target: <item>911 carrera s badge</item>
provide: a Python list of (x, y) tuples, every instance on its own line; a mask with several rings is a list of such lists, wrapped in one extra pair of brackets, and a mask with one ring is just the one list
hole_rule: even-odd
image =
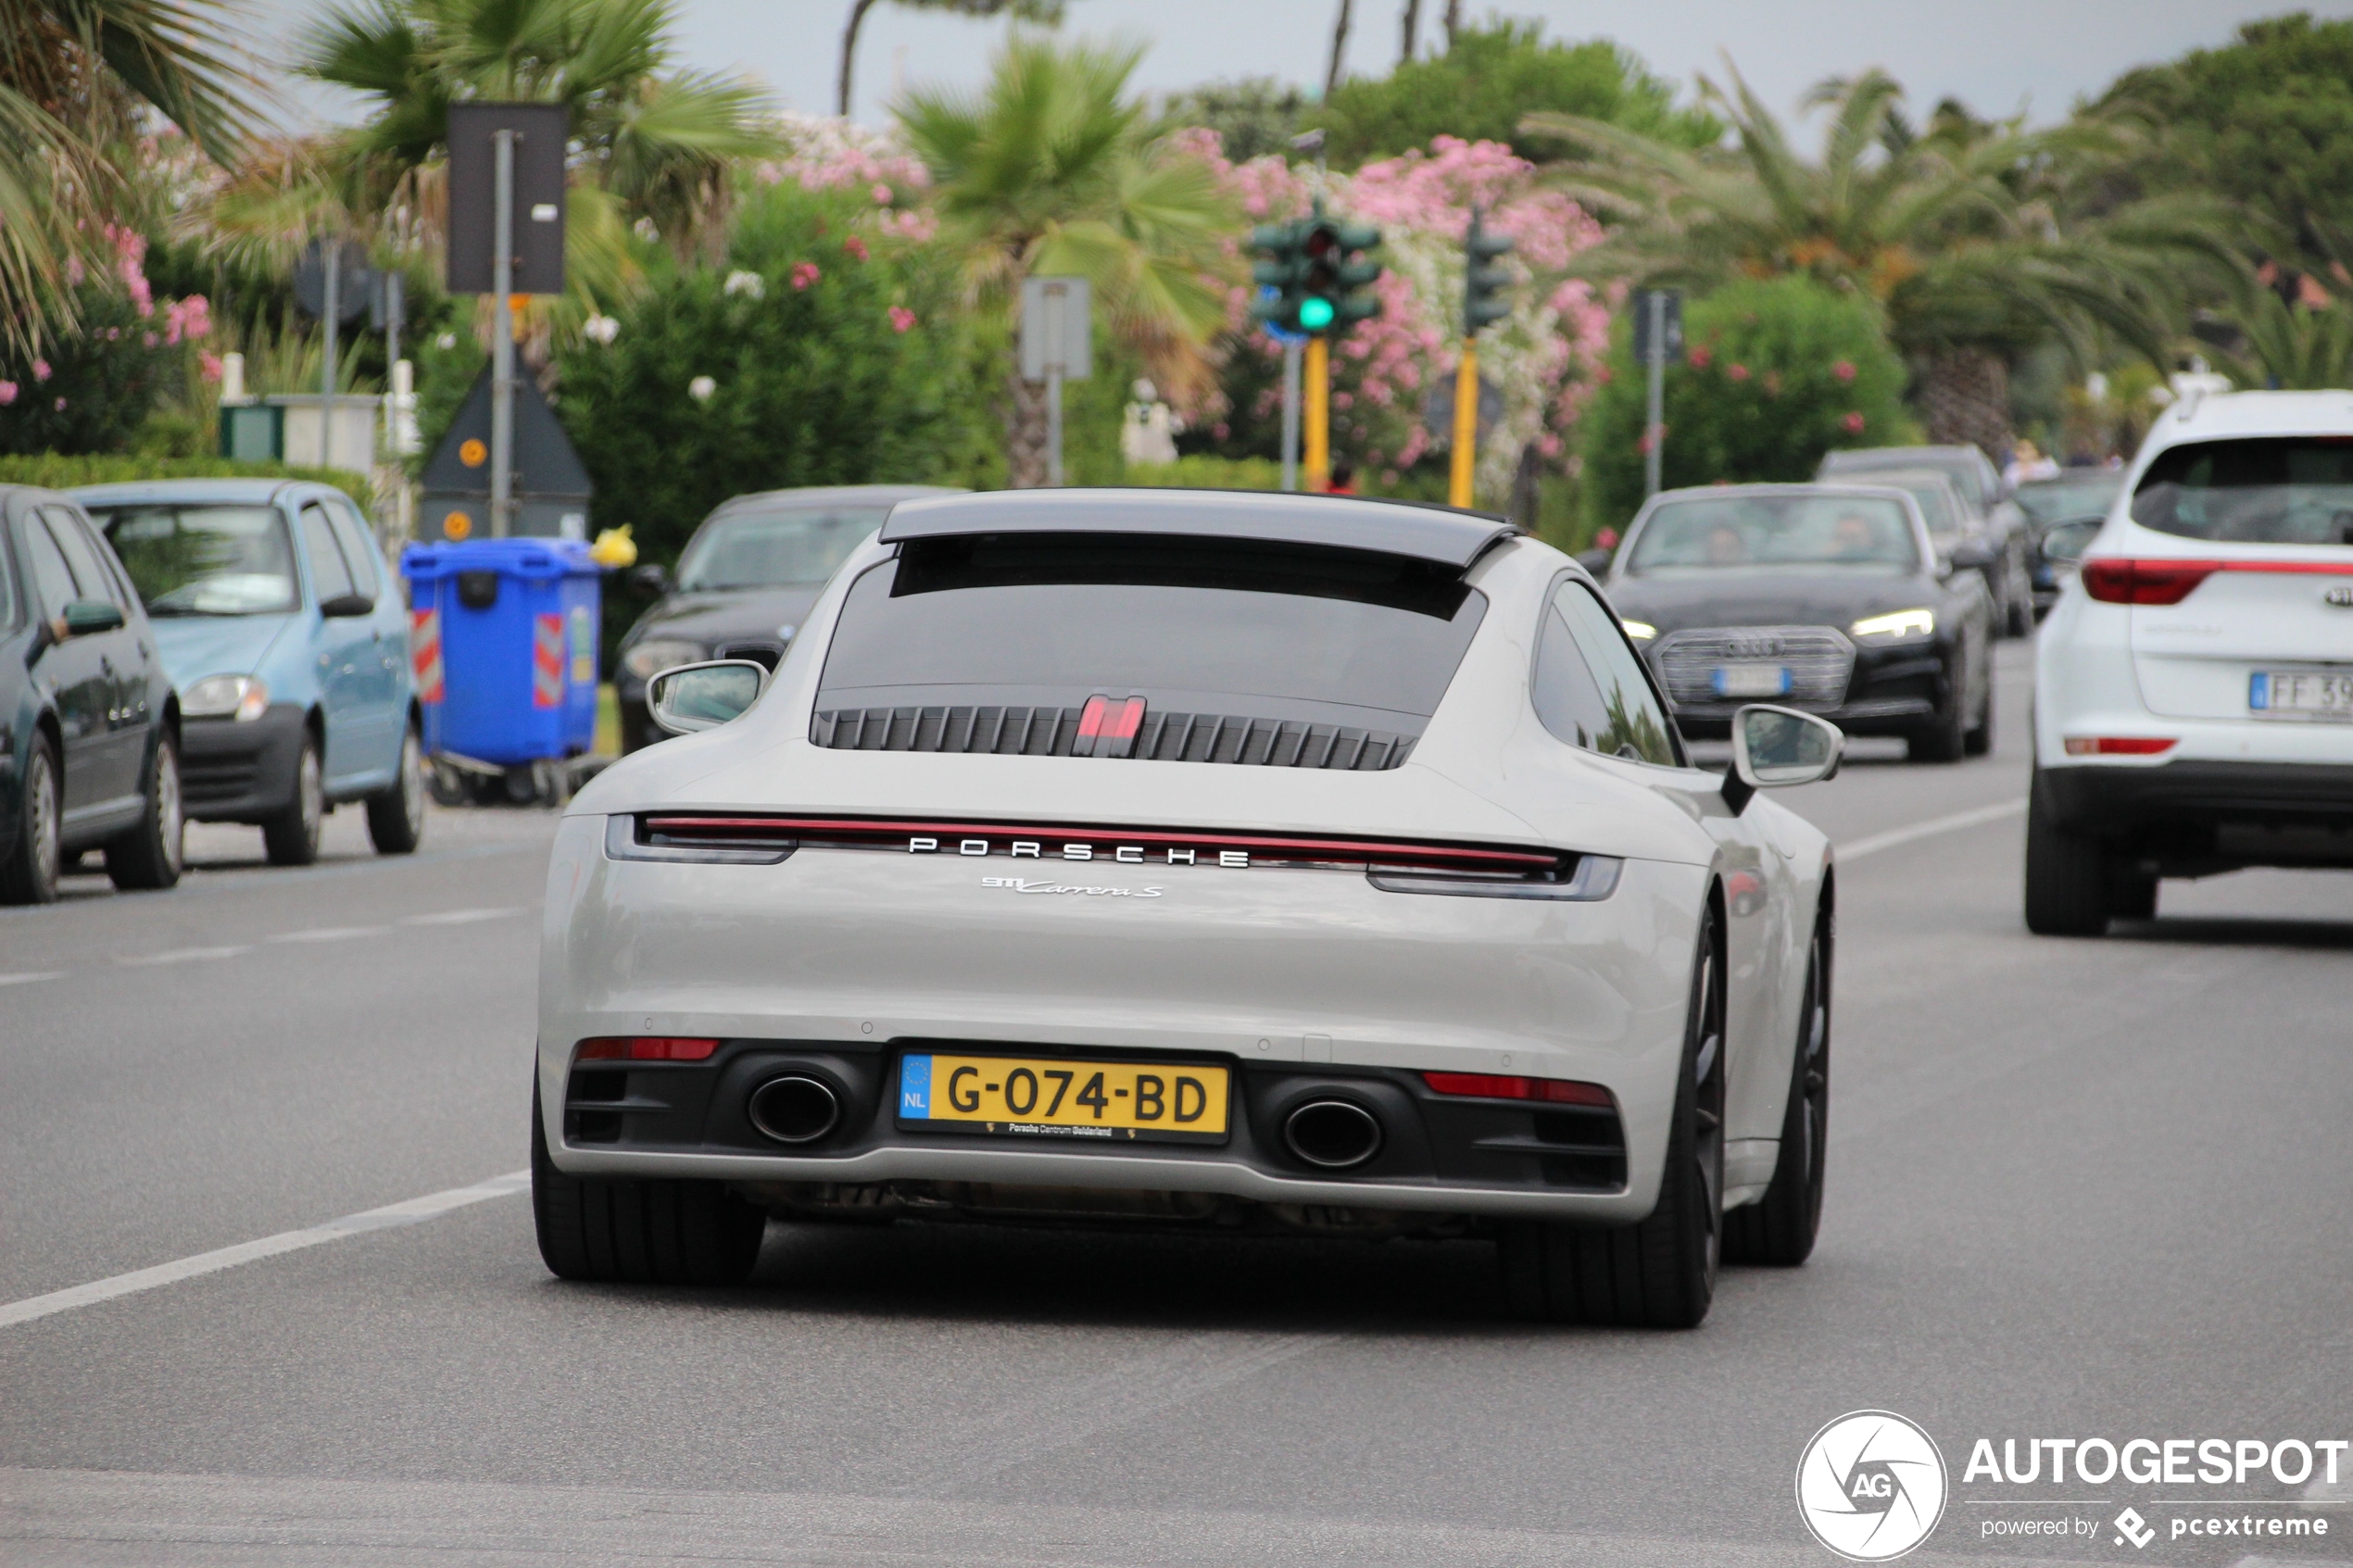
[(1063, 884), (1059, 882), (1034, 880), (1016, 877), (985, 877), (980, 880), (983, 886), (1009, 890), (1017, 894), (1031, 895), (1158, 898), (1164, 896), (1164, 889), (1156, 884), (1137, 888)]

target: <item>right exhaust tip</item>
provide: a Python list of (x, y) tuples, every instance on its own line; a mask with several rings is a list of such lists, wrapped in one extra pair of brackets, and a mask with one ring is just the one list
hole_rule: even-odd
[(1370, 1160), (1381, 1148), (1384, 1130), (1377, 1115), (1353, 1101), (1336, 1099), (1314, 1099), (1294, 1109), (1283, 1122), (1283, 1141), (1291, 1154), (1303, 1162), (1325, 1170), (1345, 1170)]
[(835, 1090), (822, 1080), (795, 1073), (770, 1080), (752, 1093), (747, 1109), (750, 1122), (761, 1134), (778, 1142), (796, 1145), (815, 1142), (834, 1131), (841, 1117), (841, 1103)]

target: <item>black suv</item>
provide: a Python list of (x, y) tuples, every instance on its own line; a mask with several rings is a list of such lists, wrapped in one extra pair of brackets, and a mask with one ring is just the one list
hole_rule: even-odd
[(26, 486), (0, 486), (0, 903), (44, 903), (57, 897), (58, 872), (69, 855), (103, 847), (107, 873), (120, 888), (171, 887), (182, 874), (182, 822), (178, 759), (179, 707), (142, 605), (117, 557), (80, 507), (64, 495)]

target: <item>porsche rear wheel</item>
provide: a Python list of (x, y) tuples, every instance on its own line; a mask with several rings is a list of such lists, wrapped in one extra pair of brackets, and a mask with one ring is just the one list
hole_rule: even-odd
[(1790, 1087), (1773, 1179), (1762, 1199), (1727, 1213), (1724, 1223), (1724, 1259), (1728, 1262), (1789, 1267), (1806, 1262), (1817, 1237), (1824, 1191), (1830, 1064), (1831, 931), (1827, 913), (1818, 924), (1811, 946)]
[(1710, 1307), (1722, 1246), (1725, 984), (1718, 919), (1711, 908), (1701, 927), (1683, 1053), (1656, 1207), (1647, 1219), (1626, 1227), (1530, 1223), (1514, 1225), (1500, 1237), (1500, 1259), (1508, 1298), (1518, 1315), (1546, 1321), (1633, 1327), (1692, 1328), (1704, 1320)]
[(583, 1282), (714, 1286), (740, 1285), (749, 1278), (758, 1259), (766, 1214), (717, 1182), (685, 1180), (573, 1177), (556, 1169), (547, 1152), (538, 1095), (535, 1086), (532, 1134), (532, 1193), (537, 1241), (546, 1266), (560, 1278)]

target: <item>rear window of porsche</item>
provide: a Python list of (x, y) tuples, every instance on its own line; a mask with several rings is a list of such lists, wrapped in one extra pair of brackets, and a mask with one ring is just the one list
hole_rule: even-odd
[(2135, 522), (2161, 533), (2221, 543), (2353, 546), (2353, 437), (2304, 436), (2235, 439), (2185, 444), (2162, 451), (2140, 478), (2129, 509)]
[(896, 559), (867, 570), (851, 587), (827, 654), (817, 705), (821, 712), (933, 708), (1078, 710), (1092, 696), (1142, 696), (1151, 711), (1229, 716), (1416, 734), (1437, 706), (1478, 625), (1486, 601), (1444, 566), (1379, 553), (1245, 541), (1073, 533), (909, 540)]

